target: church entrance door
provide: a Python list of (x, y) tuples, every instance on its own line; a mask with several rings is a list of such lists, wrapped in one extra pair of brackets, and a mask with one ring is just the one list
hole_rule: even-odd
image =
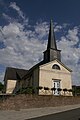
[(55, 90), (54, 91), (54, 95), (60, 95), (60, 91), (58, 91), (58, 88), (60, 88), (60, 80), (54, 80), (54, 86)]

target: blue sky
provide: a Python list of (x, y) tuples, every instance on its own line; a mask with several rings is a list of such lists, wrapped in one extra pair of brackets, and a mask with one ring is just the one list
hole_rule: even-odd
[(79, 13), (80, 9), (80, 0), (30, 0), (0, 0), (0, 81), (3, 81), (6, 67), (16, 67), (26, 69), (28, 69), (41, 60), (42, 60), (43, 56), (43, 51), (45, 51), (47, 43), (48, 38), (49, 25), (50, 19), (52, 19), (54, 23), (54, 29), (58, 48), (62, 50), (62, 62), (67, 65), (67, 66), (73, 70), (72, 77), (72, 83), (78, 85), (80, 85), (80, 17)]
[(10, 2), (16, 2), (16, 3), (20, 8), (26, 16), (30, 18), (30, 22), (31, 21), (35, 24), (36, 21), (40, 19), (43, 20), (49, 21), (51, 18), (55, 20), (60, 23), (65, 23), (67, 22), (72, 23), (79, 24), (80, 15), (79, 17), (80, 6), (78, 5), (80, 5), (80, 1), (78, 0), (34, 0), (36, 1), (30, 0), (22, 0), (24, 1), (20, 0), (0, 0), (1, 7), (0, 7), (1, 9), (0, 10), (1, 14), (3, 11), (6, 11), (6, 13), (9, 12), (8, 14), (9, 14), (13, 13), (13, 17), (14, 15), (15, 12), (14, 12), (7, 10), (8, 5), (9, 7)]

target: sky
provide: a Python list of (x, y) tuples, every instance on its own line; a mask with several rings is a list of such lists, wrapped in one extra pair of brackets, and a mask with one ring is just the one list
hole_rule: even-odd
[(0, 0), (0, 80), (2, 83), (4, 78), (6, 67), (15, 67), (23, 69), (28, 69), (43, 59), (43, 53), (46, 49), (48, 37), (50, 20), (52, 19), (53, 21), (56, 41), (57, 43), (58, 49), (62, 50), (61, 52), (62, 58), (62, 62), (71, 69), (72, 69), (72, 84), (75, 85), (80, 85), (80, 13), (79, 15), (80, 7), (80, 0)]

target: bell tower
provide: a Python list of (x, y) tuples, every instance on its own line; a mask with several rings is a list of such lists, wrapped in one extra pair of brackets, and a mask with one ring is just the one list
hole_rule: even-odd
[(50, 62), (56, 59), (59, 59), (57, 60), (61, 61), (61, 52), (60, 54), (61, 50), (58, 50), (57, 47), (55, 37), (53, 26), (53, 23), (51, 19), (50, 23), (50, 27), (49, 31), (48, 42), (47, 49), (48, 50), (44, 51), (44, 59), (45, 63)]

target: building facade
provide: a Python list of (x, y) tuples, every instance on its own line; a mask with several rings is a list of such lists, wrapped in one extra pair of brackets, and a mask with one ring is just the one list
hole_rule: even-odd
[[(19, 70), (12, 68), (7, 68), (5, 75), (4, 84), (5, 82), (5, 93), (16, 93), (17, 90), (22, 87), (29, 87), (31, 86), (35, 88), (39, 87), (46, 88), (44, 89), (38, 90), (39, 89), (34, 89), (34, 93), (36, 94), (43, 95), (52, 95), (50, 94), (57, 95), (64, 95), (64, 92), (59, 90), (62, 89), (68, 89), (68, 90), (72, 89), (71, 72), (73, 71), (70, 69), (65, 65), (61, 62), (61, 50), (58, 50), (57, 47), (54, 33), (53, 24), (51, 20), (50, 25), (49, 34), (48, 38), (48, 42), (46, 51), (44, 51), (44, 57), (43, 61), (40, 62), (31, 68), (32, 69), (26, 70)], [(12, 72), (11, 71), (12, 76), (10, 78), (9, 72), (12, 69), (14, 69), (14, 73)], [(68, 92), (66, 92), (66, 95), (73, 95)], [(56, 89), (53, 91), (50, 89), (52, 88)], [(15, 75), (15, 79), (13, 79), (14, 77)], [(47, 91), (46, 89), (47, 88)]]

